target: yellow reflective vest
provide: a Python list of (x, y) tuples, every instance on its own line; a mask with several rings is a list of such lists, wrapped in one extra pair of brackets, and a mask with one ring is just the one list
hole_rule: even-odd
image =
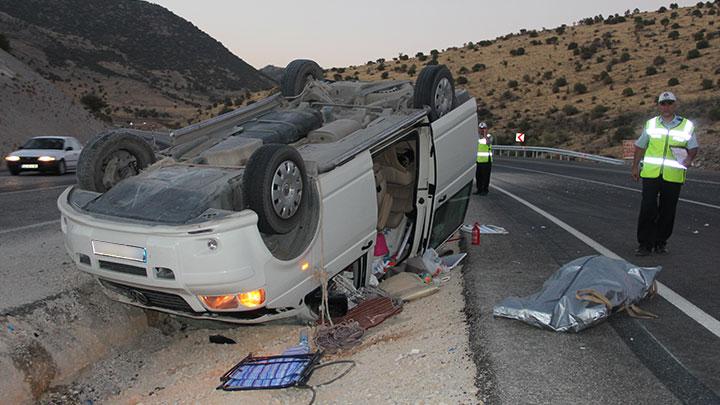
[(647, 121), (645, 125), (645, 131), (650, 138), (649, 143), (644, 155), (642, 169), (640, 175), (644, 178), (657, 178), (661, 176), (666, 181), (678, 183), (684, 183), (687, 168), (675, 157), (678, 150), (687, 150), (687, 144), (693, 135), (694, 124), (689, 120), (684, 117), (678, 126), (669, 129), (662, 125), (660, 115)]
[(478, 140), (476, 163), (485, 163), (492, 162), (492, 146), (487, 141), (485, 137), (483, 137)]

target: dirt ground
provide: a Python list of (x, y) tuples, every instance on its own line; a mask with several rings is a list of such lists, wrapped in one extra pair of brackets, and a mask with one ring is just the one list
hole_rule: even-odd
[[(306, 327), (294, 321), (256, 326), (231, 326), (215, 325), (210, 328), (184, 325), (172, 319), (141, 340), (143, 347), (116, 353), (86, 372), (77, 382), (47, 397), (43, 402), (50, 403), (172, 404), (189, 403), (233, 404), (249, 401), (272, 404), (307, 404), (312, 400), (312, 391), (305, 389), (292, 389), (227, 392), (215, 390), (222, 375), (250, 352), (259, 355), (279, 354), (288, 347), (297, 345), (300, 331)], [(367, 332), (359, 347), (334, 355), (325, 355), (322, 361), (352, 360), (357, 364), (348, 374), (333, 383), (317, 388), (315, 403), (325, 404), (342, 403), (426, 403), (441, 404), (478, 403), (474, 381), (477, 369), (470, 356), (462, 290), (461, 268), (456, 268), (437, 294), (407, 303), (402, 312)], [(318, 370), (308, 382), (314, 386), (330, 380), (344, 371), (347, 365), (337, 365)], [(222, 345), (209, 343), (209, 336), (219, 334), (235, 340), (238, 344)]]

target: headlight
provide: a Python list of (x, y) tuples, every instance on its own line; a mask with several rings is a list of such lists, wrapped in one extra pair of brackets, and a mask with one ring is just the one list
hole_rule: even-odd
[(211, 310), (228, 310), (237, 309), (241, 306), (248, 308), (256, 308), (265, 303), (265, 290), (261, 288), (262, 289), (254, 290), (249, 292), (237, 294), (214, 296), (206, 296), (200, 295), (198, 297), (205, 306), (207, 308)]
[(54, 161), (55, 159), (55, 157), (49, 156), (40, 156), (38, 159), (38, 161), (45, 162)]
[(20, 157), (16, 156), (8, 156), (4, 158), (6, 159), (4, 160), (8, 161), (15, 162), (20, 160)]

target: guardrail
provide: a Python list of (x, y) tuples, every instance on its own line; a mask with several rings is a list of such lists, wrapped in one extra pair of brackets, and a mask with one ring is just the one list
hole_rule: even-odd
[(497, 154), (501, 156), (505, 155), (508, 156), (514, 155), (516, 157), (528, 157), (535, 158), (547, 156), (552, 159), (555, 155), (560, 160), (587, 160), (616, 165), (624, 165), (626, 161), (619, 159), (568, 150), (555, 148), (530, 146), (496, 145), (492, 145), (493, 153), (498, 152)]

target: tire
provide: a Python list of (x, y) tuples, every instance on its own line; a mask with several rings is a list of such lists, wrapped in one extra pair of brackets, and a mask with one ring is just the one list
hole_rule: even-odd
[(451, 73), (445, 65), (430, 65), (422, 69), (415, 83), (413, 103), (415, 108), (424, 108), (429, 107), (428, 115), (431, 122), (436, 120), (451, 111), (457, 105), (454, 88), (454, 81)]
[(64, 175), (67, 171), (67, 167), (65, 162), (64, 160), (60, 160), (58, 164), (58, 167), (56, 171), (56, 174), (60, 176)]
[(14, 176), (15, 176), (19, 175), (20, 171), (19, 169), (13, 168), (8, 168), (10, 174)]
[(247, 163), (243, 180), (243, 186), (244, 197), (249, 208), (256, 212), (258, 216), (258, 227), (261, 232), (269, 234), (286, 234), (295, 228), (306, 210), (308, 194), (307, 190), (308, 182), (303, 161), (299, 153), (292, 147), (281, 144), (269, 144), (261, 147), (253, 153)]
[(312, 79), (317, 80), (321, 80), (325, 77), (322, 68), (315, 62), (311, 60), (299, 59), (298, 60), (294, 60), (288, 64), (281, 80), (281, 93), (286, 97), (293, 97), (299, 95), (303, 90), (308, 81)]
[(155, 162), (155, 155), (151, 146), (142, 137), (119, 130), (100, 134), (93, 138), (82, 150), (77, 167), (77, 174), (79, 186), (83, 189), (102, 193), (107, 191), (120, 181), (128, 177), (136, 175), (142, 170)]

